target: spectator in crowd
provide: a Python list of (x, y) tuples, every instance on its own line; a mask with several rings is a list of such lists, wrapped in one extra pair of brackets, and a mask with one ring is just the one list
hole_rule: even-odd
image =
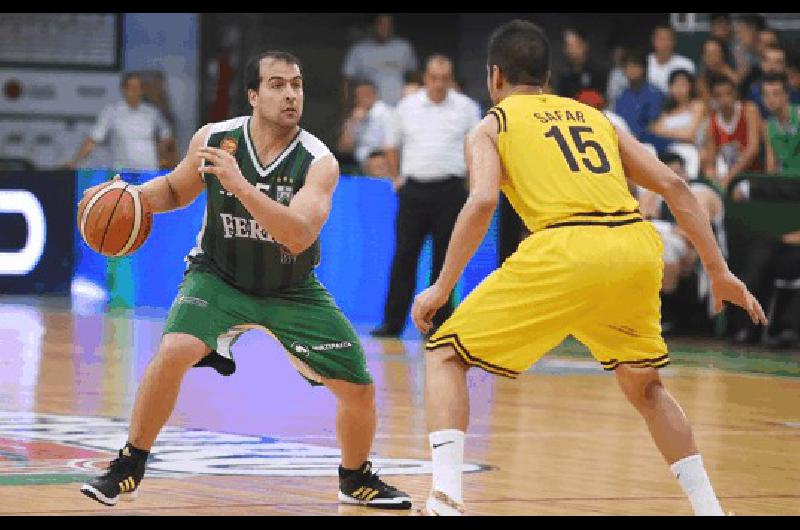
[(368, 80), (361, 80), (355, 84), (354, 96), (355, 100), (353, 108), (349, 116), (343, 123), (338, 146), (341, 153), (351, 154), (365, 175), (372, 176), (390, 176), (384, 149), (388, 123), (392, 116), (392, 108), (377, 98), (377, 91), (374, 84)]
[(761, 120), (757, 107), (751, 101), (742, 101), (734, 84), (728, 77), (716, 77), (711, 80), (711, 110), (708, 120), (708, 131), (702, 157), (705, 177), (714, 181), (725, 189), (731, 180), (743, 171), (759, 171), (761, 168), (758, 157), (760, 148), (761, 128)]
[[(418, 260), (424, 239), (430, 234), (433, 240), (433, 249), (431, 278), (436, 278), (441, 270), (449, 241), (457, 216), (466, 200), (464, 143), (466, 135), (481, 119), (479, 106), (473, 100), (451, 89), (453, 75), (452, 62), (446, 56), (434, 55), (427, 62), (424, 77), (424, 88), (404, 98), (397, 107), (393, 124), (387, 136), (387, 150), (399, 200), (396, 224), (396, 244), (383, 320), (380, 326), (372, 331), (372, 335), (380, 337), (398, 336), (402, 333), (414, 292)], [(433, 319), (435, 326), (441, 325), (451, 312), (451, 304), (446, 304)]]
[(766, 28), (758, 32), (758, 46), (757, 48), (759, 57), (763, 57), (764, 52), (769, 48), (780, 47), (780, 40), (777, 31), (771, 28)]
[(619, 96), (628, 86), (628, 81), (625, 76), (624, 69), (625, 48), (620, 44), (612, 43), (611, 48), (611, 55), (612, 67), (608, 75), (608, 79), (606, 91), (606, 100), (609, 104), (609, 110), (613, 110), (614, 105)]
[(143, 78), (138, 73), (127, 73), (122, 76), (121, 85), (123, 100), (110, 104), (103, 108), (91, 132), (67, 166), (73, 169), (99, 145), (110, 139), (114, 169), (143, 170), (159, 170), (160, 153), (170, 149), (172, 133), (164, 117), (156, 107), (143, 101)]
[(764, 102), (771, 116), (764, 125), (764, 132), (766, 157), (766, 172), (789, 174), (800, 176), (800, 105), (790, 103), (788, 82), (785, 76), (778, 74), (767, 74), (761, 81)]
[[(769, 111), (763, 101), (761, 80), (766, 76), (782, 76), (786, 75), (786, 51), (777, 46), (770, 46), (763, 51), (758, 76), (751, 85), (748, 95), (748, 99), (754, 102), (758, 106), (761, 116), (765, 119), (769, 117)], [(800, 93), (790, 88), (789, 89), (789, 96), (792, 103), (800, 103)]]
[(710, 16), (710, 33), (711, 37), (719, 40), (724, 45), (725, 51), (725, 55), (728, 59), (729, 66), (734, 67), (735, 65), (732, 59), (734, 52), (734, 34), (733, 21), (730, 13), (712, 13)]
[(633, 135), (643, 142), (653, 144), (659, 152), (667, 146), (663, 140), (655, 138), (649, 133), (648, 128), (660, 115), (664, 97), (660, 90), (647, 82), (645, 74), (647, 60), (645, 54), (637, 51), (627, 51), (624, 63), (625, 73), (629, 86), (621, 93), (614, 106), (615, 112), (625, 120)]
[(596, 67), (588, 60), (590, 51), (588, 42), (584, 33), (577, 29), (572, 28), (564, 31), (563, 38), (564, 51), (567, 61), (567, 69), (560, 74), (556, 85), (556, 89), (559, 95), (567, 97), (574, 98), (581, 90), (589, 88), (602, 92), (606, 86), (606, 74), (604, 70)]
[(759, 33), (767, 27), (763, 16), (755, 14), (747, 14), (736, 18), (735, 27), (736, 43), (734, 47), (734, 53), (737, 76), (744, 94), (748, 90), (751, 83), (756, 76), (760, 60), (759, 51)]
[(787, 60), (786, 68), (786, 72), (790, 90), (800, 93), (800, 47), (798, 42), (795, 42), (788, 48), (786, 62)]
[(740, 78), (736, 71), (730, 65), (730, 60), (725, 42), (713, 37), (708, 39), (703, 43), (702, 52), (702, 65), (697, 82), (697, 89), (699, 97), (708, 104), (710, 94), (709, 79), (712, 77), (727, 77), (733, 84), (738, 86)]
[(647, 74), (648, 82), (664, 93), (668, 92), (668, 82), (670, 74), (675, 70), (682, 69), (694, 74), (695, 70), (694, 62), (689, 58), (675, 53), (676, 39), (675, 30), (668, 24), (658, 24), (653, 31), (652, 40), (653, 52), (648, 55)]
[(662, 106), (662, 112), (658, 118), (650, 127), (651, 133), (670, 138), (685, 143), (695, 145), (698, 133), (705, 116), (705, 104), (695, 96), (695, 77), (687, 70), (680, 69), (674, 71), (670, 74), (668, 86), (668, 93)]
[(682, 165), (687, 167), (689, 175), (693, 178), (697, 176), (699, 168), (699, 153), (697, 147), (699, 134), (704, 121), (706, 111), (704, 103), (696, 97), (694, 77), (689, 71), (679, 69), (672, 72), (669, 79), (669, 92), (662, 107), (662, 112), (658, 118), (649, 128), (652, 133), (661, 137), (673, 140), (677, 142), (669, 146), (669, 150), (679, 153), (683, 156)]
[[(662, 239), (664, 250), (664, 274), (662, 284), (662, 292), (669, 294), (675, 291), (681, 278), (694, 270), (698, 258), (692, 249), (691, 244), (679, 228), (674, 217), (661, 196), (641, 187), (639, 195), (640, 209), (644, 217), (652, 222)], [(678, 175), (688, 182), (692, 192), (700, 204), (710, 223), (721, 248), (725, 249), (724, 224), (724, 207), (721, 195), (714, 187), (704, 181), (690, 181), (683, 159), (680, 155), (673, 153), (665, 153), (659, 158)]]
[(402, 97), (406, 74), (417, 70), (418, 66), (416, 55), (412, 46), (407, 40), (394, 36), (393, 17), (388, 14), (380, 14), (375, 18), (372, 35), (354, 44), (347, 53), (343, 67), (344, 83), (343, 87), (344, 101), (349, 100), (349, 88), (352, 81), (358, 79), (367, 79), (373, 82), (377, 88), (379, 99), (394, 107)]

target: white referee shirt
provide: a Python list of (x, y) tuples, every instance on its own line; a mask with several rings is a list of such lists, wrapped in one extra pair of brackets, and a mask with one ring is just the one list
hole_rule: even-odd
[(477, 103), (470, 98), (450, 89), (442, 103), (435, 103), (429, 99), (426, 89), (422, 88), (400, 100), (387, 131), (387, 147), (400, 149), (400, 175), (422, 181), (436, 181), (452, 175), (465, 176), (466, 166), (464, 152), (464, 139), (468, 132), (481, 120), (480, 109)]
[(91, 139), (97, 143), (102, 143), (110, 139), (114, 169), (158, 170), (159, 164), (156, 140), (171, 137), (170, 128), (160, 112), (155, 106), (142, 102), (135, 108), (131, 108), (124, 100), (106, 106), (101, 112), (95, 125), (90, 134)]

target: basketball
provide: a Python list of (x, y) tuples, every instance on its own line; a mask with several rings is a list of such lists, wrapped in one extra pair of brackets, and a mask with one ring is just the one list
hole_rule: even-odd
[(107, 257), (120, 257), (132, 254), (146, 241), (152, 227), (152, 213), (145, 199), (139, 191), (124, 181), (116, 180), (109, 185), (98, 190), (79, 207), (77, 219), (80, 234), (87, 245), (95, 251)]

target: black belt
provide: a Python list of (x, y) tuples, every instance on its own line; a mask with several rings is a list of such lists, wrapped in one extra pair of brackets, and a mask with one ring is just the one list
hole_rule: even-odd
[[(592, 217), (598, 219), (583, 219), (567, 220), (554, 223), (545, 227), (545, 229), (572, 226), (597, 226), (616, 227), (640, 222), (644, 221), (638, 208), (633, 211), (601, 212), (588, 212), (571, 214), (568, 219), (579, 217)], [(620, 220), (613, 220), (614, 217), (630, 216), (631, 215), (636, 215), (636, 217)]]
[(417, 185), (439, 185), (449, 183), (456, 181), (462, 182), (465, 178), (463, 176), (455, 175), (446, 175), (441, 178), (436, 180), (426, 179), (419, 179), (412, 176), (406, 176), (406, 182)]

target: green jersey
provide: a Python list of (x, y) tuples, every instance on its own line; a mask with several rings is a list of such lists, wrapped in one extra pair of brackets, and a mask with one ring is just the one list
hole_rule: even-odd
[(785, 129), (775, 116), (768, 119), (767, 126), (769, 140), (776, 157), (777, 167), (778, 171), (793, 174), (800, 174), (800, 114), (800, 106), (795, 105), (791, 105), (789, 113), (789, 121)]
[[(207, 172), (204, 176), (207, 194), (207, 204), (203, 223), (197, 238), (197, 243), (186, 258), (189, 270), (213, 273), (228, 283), (246, 293), (261, 296), (304, 281), (320, 260), (320, 248), (318, 240), (304, 252), (296, 256), (292, 255), (263, 229), (233, 194), (227, 192), (214, 175)], [(279, 156), (265, 166), (258, 158), (250, 131), (250, 117), (246, 116), (212, 124), (206, 142), (206, 146), (217, 147), (233, 154), (245, 179), (270, 198), (287, 205), (303, 185), (310, 165), (317, 159), (330, 153), (326, 146), (316, 137), (301, 129), (293, 140)]]

